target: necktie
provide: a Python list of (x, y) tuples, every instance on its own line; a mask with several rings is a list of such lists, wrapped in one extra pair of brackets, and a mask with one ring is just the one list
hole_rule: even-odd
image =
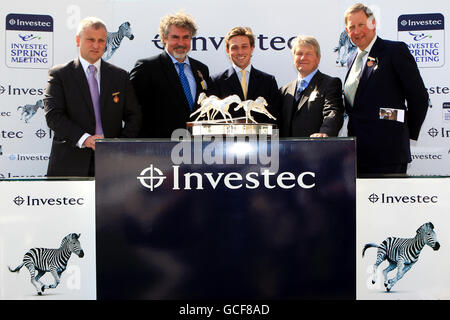
[(301, 95), (302, 91), (303, 92), (307, 85), (307, 83), (303, 78), (300, 83), (300, 84), (297, 89), (295, 98), (297, 102), (300, 99)]
[(100, 98), (98, 84), (97, 80), (95, 76), (97, 71), (97, 68), (93, 65), (89, 65), (88, 69), (89, 69), (88, 81), (91, 97), (93, 103), (96, 122), (96, 134), (103, 135), (103, 134), (100, 111)]
[(241, 85), (244, 97), (245, 100), (247, 97), (247, 87), (246, 74), (246, 70), (241, 70), (242, 76), (241, 81)]
[(354, 64), (351, 69), (346, 82), (345, 81), (344, 90), (344, 94), (347, 100), (350, 104), (352, 106), (353, 106), (355, 95), (359, 82), (361, 74), (362, 69), (362, 65), (363, 57), (368, 53), (364, 50), (360, 52), (355, 60)]
[(184, 67), (185, 63), (183, 63), (177, 62), (176, 64), (179, 70), (179, 75), (181, 83), (187, 99), (190, 109), (192, 112), (193, 104), (193, 100), (190, 88), (189, 83), (186, 76), (184, 72)]

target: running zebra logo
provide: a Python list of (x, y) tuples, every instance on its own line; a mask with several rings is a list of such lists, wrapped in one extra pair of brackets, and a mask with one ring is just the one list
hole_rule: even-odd
[[(25, 265), (29, 270), (31, 277), (31, 282), (37, 291), (38, 295), (42, 295), (45, 289), (56, 288), (60, 282), (61, 274), (65, 271), (69, 258), (73, 252), (81, 258), (85, 255), (84, 254), (79, 241), (80, 234), (72, 233), (63, 238), (61, 245), (58, 249), (36, 248), (30, 249), (24, 256), (22, 264), (14, 269), (8, 268), (11, 272), (18, 272)], [(46, 272), (50, 272), (54, 278), (55, 283), (50, 285), (46, 285), (39, 280)]]
[[(377, 280), (377, 268), (384, 260), (388, 260), (389, 265), (383, 272), (385, 289), (389, 292), (392, 288), (417, 261), (421, 252), (425, 245), (429, 246), (435, 251), (439, 249), (440, 245), (437, 239), (432, 222), (428, 222), (419, 227), (414, 238), (405, 238), (389, 237), (379, 245), (371, 243), (366, 244), (363, 249), (362, 254), (363, 258), (366, 249), (373, 247), (378, 248), (376, 261), (373, 269), (372, 284), (375, 284)], [(388, 279), (388, 273), (396, 268), (398, 269), (395, 277), (391, 279)]]
[(336, 64), (343, 66), (345, 65), (356, 49), (356, 46), (353, 44), (346, 31), (342, 31), (339, 37), (338, 46), (334, 48), (334, 52), (338, 52), (338, 58), (337, 56)]
[(131, 40), (135, 39), (134, 38), (134, 36), (132, 32), (131, 27), (129, 22), (123, 22), (119, 27), (118, 31), (116, 32), (108, 32), (107, 35), (107, 41), (105, 49), (105, 54), (104, 52), (103, 57), (105, 60), (109, 60), (117, 49), (120, 47), (121, 42), (125, 36)]
[(35, 104), (34, 105), (30, 104), (27, 104), (23, 106), (19, 106), (17, 109), (18, 111), (21, 107), (22, 108), (21, 117), (20, 119), (25, 121), (25, 123), (29, 123), (27, 122), (35, 115), (39, 108), (40, 109), (44, 109), (44, 107), (43, 100), (37, 100)]

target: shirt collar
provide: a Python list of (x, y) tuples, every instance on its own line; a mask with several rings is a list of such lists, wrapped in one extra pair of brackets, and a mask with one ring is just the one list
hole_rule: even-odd
[[(168, 55), (171, 59), (174, 65), (175, 64), (180, 62), (172, 56), (167, 50), (167, 49), (165, 50)], [(189, 58), (186, 54), (185, 59), (182, 63), (185, 63), (190, 66), (190, 63)]]
[[(367, 54), (369, 54), (377, 38), (376, 34), (369, 44), (364, 50), (365, 52), (366, 50)], [(362, 50), (358, 48), (357, 51), (358, 55)]]
[(302, 81), (300, 80), (305, 80), (306, 82), (306, 86), (304, 87), (308, 86), (311, 80), (314, 76), (317, 73), (318, 69), (315, 69), (315, 70), (306, 76), (307, 77), (302, 78), (300, 74), (298, 74), (298, 80), (297, 80), (299, 84)]
[(233, 63), (232, 64), (232, 65), (234, 69), (238, 74), (243, 70), (245, 70), (247, 75), (251, 72), (251, 69), (252, 67), (250, 63), (246, 68), (242, 69)]
[[(88, 72), (88, 68), (91, 63), (90, 63), (86, 60), (80, 56), (79, 55), (79, 59), (84, 71), (87, 73)], [(97, 69), (97, 74), (100, 74), (101, 59), (99, 59), (93, 64)]]

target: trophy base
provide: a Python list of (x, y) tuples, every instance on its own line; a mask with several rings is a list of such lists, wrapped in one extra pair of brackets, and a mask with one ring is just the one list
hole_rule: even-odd
[(190, 132), (193, 136), (224, 135), (238, 136), (243, 135), (263, 135), (270, 136), (274, 134), (274, 130), (276, 126), (272, 124), (262, 123), (226, 123), (204, 122), (188, 122), (187, 127)]

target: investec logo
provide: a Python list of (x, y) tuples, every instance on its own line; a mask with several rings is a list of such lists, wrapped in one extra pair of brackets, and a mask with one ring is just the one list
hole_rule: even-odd
[(446, 128), (443, 127), (439, 128), (435, 128), (433, 127), (428, 130), (428, 135), (433, 138), (437, 138), (435, 137), (442, 138), (450, 138), (450, 130)]
[(374, 204), (429, 204), (433, 204), (438, 203), (438, 195), (423, 195), (419, 194), (415, 195), (394, 195), (383, 193), (379, 194), (373, 193), (368, 196), (368, 201)]
[(37, 197), (33, 197), (29, 195), (23, 197), (19, 195), (12, 200), (18, 206), (32, 206), (30, 207), (39, 206), (83, 206), (85, 203), (85, 199), (81, 197), (80, 198), (70, 197), (56, 197), (58, 198), (51, 197), (47, 198)]
[[(192, 140), (187, 130), (179, 129), (174, 132), (171, 139), (178, 141), (181, 135), (184, 139), (173, 147), (171, 153), (172, 166), (170, 174), (165, 173), (160, 169), (151, 164), (142, 170), (137, 177), (142, 186), (153, 191), (168, 182), (168, 177), (172, 178), (171, 185), (172, 190), (203, 190), (207, 188), (215, 189), (222, 185), (228, 189), (234, 190), (241, 189), (256, 189), (261, 188), (272, 189), (276, 188), (287, 189), (299, 188), (310, 189), (316, 187), (315, 180), (316, 176), (314, 172), (307, 171), (303, 172), (278, 172), (279, 166), (279, 143), (277, 134), (272, 135), (270, 141), (259, 135), (258, 139), (254, 136), (249, 139), (235, 140), (235, 137), (205, 137), (195, 136)], [(243, 174), (239, 172), (183, 172), (182, 164), (188, 165), (195, 164), (203, 165), (224, 164), (234, 165), (238, 164), (261, 165), (260, 171), (253, 171)]]
[(11, 68), (49, 69), (53, 64), (53, 18), (48, 15), (20, 14), (11, 13), (6, 16), (5, 26), (6, 26), (6, 37), (5, 53), (6, 65)]
[(411, 53), (414, 57), (419, 67), (443, 67), (445, 60), (445, 37), (444, 16), (439, 13), (434, 13), (432, 14), (412, 14), (399, 16), (398, 21), (398, 40), (405, 42), (408, 46)]
[[(296, 36), (292, 36), (288, 37), (284, 36), (276, 36), (272, 37), (260, 34), (255, 37), (255, 47), (262, 51), (273, 50), (277, 51), (286, 50), (290, 50), (292, 46), (292, 42)], [(224, 36), (197, 36), (192, 38), (191, 51), (206, 51), (213, 50), (218, 51), (223, 44), (224, 47)], [(158, 34), (156, 34), (152, 41), (155, 46), (160, 49), (164, 49), (164, 46)]]

